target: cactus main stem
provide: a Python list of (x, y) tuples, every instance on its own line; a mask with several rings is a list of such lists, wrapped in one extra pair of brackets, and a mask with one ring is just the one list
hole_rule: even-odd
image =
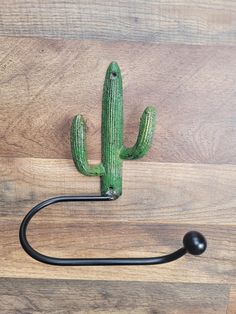
[(156, 113), (155, 108), (151, 107), (146, 108), (140, 120), (140, 126), (137, 140), (134, 146), (129, 148), (124, 147), (123, 142), (123, 100), (122, 79), (119, 67), (116, 62), (112, 62), (107, 69), (103, 90), (102, 111), (102, 160), (100, 165), (89, 165), (87, 157), (87, 151), (85, 139), (86, 127), (85, 122), (82, 116), (78, 115), (73, 119), (71, 130), (71, 149), (74, 162), (78, 170), (82, 173), (89, 176), (101, 176), (101, 191), (102, 195), (111, 195), (115, 198), (119, 197), (122, 193), (122, 161), (126, 159), (135, 159), (143, 157), (148, 151), (150, 147), (156, 119)]
[(102, 120), (102, 162), (105, 172), (101, 181), (101, 188), (102, 194), (111, 194), (118, 197), (122, 192), (122, 160), (120, 157), (120, 153), (123, 143), (123, 101), (122, 80), (120, 70), (117, 64), (113, 62), (108, 68), (106, 74), (103, 91)]

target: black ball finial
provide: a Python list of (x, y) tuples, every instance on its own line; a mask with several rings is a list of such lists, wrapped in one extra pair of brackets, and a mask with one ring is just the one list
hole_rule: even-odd
[(206, 250), (207, 246), (207, 242), (204, 236), (200, 233), (196, 231), (191, 231), (187, 233), (186, 233), (183, 239), (184, 248), (188, 251), (187, 252), (193, 255), (199, 255), (203, 253)]

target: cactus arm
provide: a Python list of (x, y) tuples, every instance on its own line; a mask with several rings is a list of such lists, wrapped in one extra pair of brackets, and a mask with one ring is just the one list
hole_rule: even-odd
[(104, 175), (105, 171), (103, 166), (102, 164), (96, 165), (90, 165), (88, 164), (87, 153), (87, 149), (85, 140), (86, 134), (86, 124), (82, 116), (80, 115), (76, 115), (78, 116), (75, 116), (72, 122), (71, 133), (71, 147), (72, 155), (76, 168), (83, 174), (89, 176), (100, 176)]
[(147, 107), (143, 113), (140, 120), (139, 133), (137, 139), (137, 140), (134, 146), (129, 148), (123, 147), (122, 148), (120, 154), (120, 158), (122, 159), (131, 160), (140, 158), (144, 156), (148, 151), (151, 145), (152, 138), (156, 122), (156, 111), (154, 107)]

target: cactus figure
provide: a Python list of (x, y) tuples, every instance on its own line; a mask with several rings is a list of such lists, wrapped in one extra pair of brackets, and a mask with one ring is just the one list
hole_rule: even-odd
[(143, 157), (148, 151), (150, 147), (156, 120), (156, 112), (154, 107), (147, 107), (141, 116), (139, 133), (135, 145), (129, 148), (124, 147), (123, 142), (123, 97), (122, 80), (120, 68), (116, 62), (112, 62), (107, 69), (103, 90), (102, 109), (102, 159), (100, 165), (88, 165), (87, 152), (85, 140), (86, 126), (84, 118), (80, 115), (74, 117), (71, 128), (71, 149), (74, 162), (78, 170), (83, 174), (89, 176), (101, 176), (101, 191), (102, 195), (110, 195), (116, 198), (120, 196), (122, 192), (122, 161), (136, 159)]

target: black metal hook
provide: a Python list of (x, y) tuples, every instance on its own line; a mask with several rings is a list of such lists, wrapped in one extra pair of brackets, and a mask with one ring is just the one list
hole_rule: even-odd
[(183, 247), (170, 254), (158, 257), (138, 258), (67, 258), (57, 258), (44, 255), (36, 251), (29, 243), (26, 235), (27, 227), (32, 218), (36, 214), (42, 209), (50, 205), (61, 202), (70, 202), (77, 201), (81, 202), (86, 201), (109, 201), (114, 200), (114, 196), (104, 196), (101, 195), (97, 196), (59, 196), (48, 199), (38, 204), (30, 210), (21, 223), (19, 235), (21, 244), (24, 250), (33, 258), (39, 261), (47, 264), (63, 266), (100, 266), (131, 265), (148, 265), (168, 263), (177, 259), (188, 253), (195, 255), (200, 255), (206, 250), (207, 244), (203, 235), (196, 231), (191, 231), (185, 234), (183, 241)]

